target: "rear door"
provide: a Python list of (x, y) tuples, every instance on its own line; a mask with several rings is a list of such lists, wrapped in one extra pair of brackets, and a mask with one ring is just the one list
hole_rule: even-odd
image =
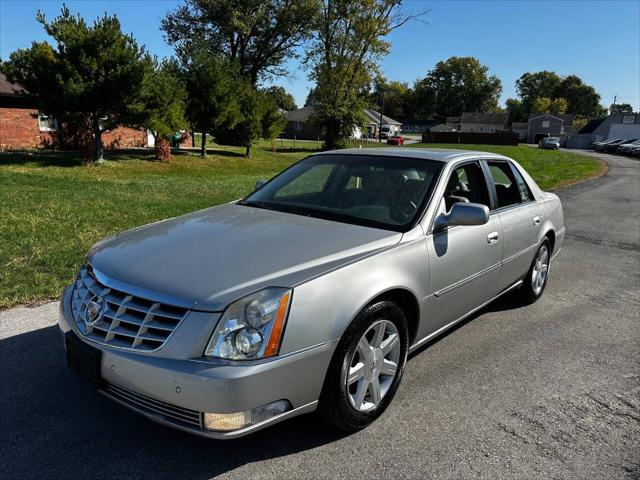
[(502, 268), (498, 284), (501, 290), (506, 288), (525, 275), (531, 264), (537, 246), (542, 219), (544, 215), (543, 205), (537, 202), (522, 176), (511, 162), (504, 160), (486, 161), (494, 197), (495, 211), (499, 216), (503, 232), (502, 255)]
[[(498, 292), (497, 284), (500, 271), (502, 236), (499, 218), (496, 214), (491, 216), (487, 224), (470, 226), (454, 226), (432, 232), (427, 238), (430, 267), (430, 290), (435, 298), (436, 312), (432, 329), (434, 331), (458, 319), (494, 297)], [(435, 216), (448, 212), (455, 203), (460, 202), (480, 203), (492, 208), (489, 185), (479, 162), (468, 162), (454, 167), (448, 177), (444, 194), (438, 199), (439, 209)]]

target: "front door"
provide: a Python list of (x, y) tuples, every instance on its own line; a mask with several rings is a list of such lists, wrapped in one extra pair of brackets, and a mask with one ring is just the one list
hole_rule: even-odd
[[(493, 298), (498, 292), (497, 281), (500, 273), (502, 238), (502, 229), (498, 215), (491, 215), (487, 224), (472, 226), (455, 226), (436, 231), (427, 236), (430, 264), (430, 291), (434, 296), (436, 309), (432, 331), (439, 329), (459, 319), (479, 306)], [(485, 204), (491, 209), (488, 185), (481, 167), (478, 162), (470, 162), (457, 167), (450, 174), (444, 195), (440, 200), (440, 209), (436, 215), (449, 211), (455, 202), (467, 202)]]

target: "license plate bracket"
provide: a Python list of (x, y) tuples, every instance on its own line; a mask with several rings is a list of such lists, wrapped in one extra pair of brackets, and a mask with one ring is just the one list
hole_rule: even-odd
[(68, 366), (82, 378), (90, 383), (97, 388), (104, 387), (104, 381), (101, 375), (101, 368), (102, 352), (98, 349), (91, 346), (81, 341), (73, 332), (69, 331), (65, 335), (66, 357)]

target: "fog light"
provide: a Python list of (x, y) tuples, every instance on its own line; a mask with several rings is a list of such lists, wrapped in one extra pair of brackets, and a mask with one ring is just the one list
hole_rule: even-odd
[(291, 404), (286, 400), (281, 400), (246, 411), (227, 414), (208, 413), (204, 413), (204, 426), (206, 430), (219, 431), (232, 431), (241, 429), (264, 421), (281, 414), (291, 409)]

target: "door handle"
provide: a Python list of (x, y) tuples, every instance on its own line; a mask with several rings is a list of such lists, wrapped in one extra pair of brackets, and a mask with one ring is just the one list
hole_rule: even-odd
[(499, 233), (496, 231), (492, 232), (487, 235), (487, 242), (490, 244), (494, 244), (498, 242), (499, 240)]
[(533, 224), (535, 225), (539, 225), (540, 223), (540, 218), (539, 216), (535, 216), (534, 218), (533, 216)]

